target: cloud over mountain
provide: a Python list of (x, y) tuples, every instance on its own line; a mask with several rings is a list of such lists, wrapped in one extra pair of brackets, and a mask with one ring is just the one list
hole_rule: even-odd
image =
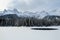
[(12, 1), (8, 7), (9, 8), (16, 8), (23, 11), (30, 10), (28, 11), (33, 11), (46, 10), (55, 9), (60, 7), (59, 3), (60, 5), (60, 0), (12, 0)]

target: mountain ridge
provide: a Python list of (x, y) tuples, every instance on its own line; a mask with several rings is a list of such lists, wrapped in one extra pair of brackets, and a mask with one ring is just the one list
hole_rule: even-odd
[(58, 15), (59, 16), (60, 15), (60, 11), (56, 10), (53, 10), (49, 12), (44, 11), (44, 10), (40, 12), (28, 12), (30, 11), (21, 12), (16, 9), (10, 10), (11, 9), (8, 10), (4, 9), (4, 11), (0, 11), (0, 16), (4, 15), (2, 16), (10, 14), (15, 14), (19, 17), (32, 17), (39, 18), (37, 19), (43, 18), (48, 15)]

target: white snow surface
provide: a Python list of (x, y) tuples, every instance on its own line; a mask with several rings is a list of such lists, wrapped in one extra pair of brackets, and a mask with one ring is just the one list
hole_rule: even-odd
[[(42, 30), (31, 30), (32, 27), (26, 27), (20, 26), (22, 27), (0, 27), (0, 40), (60, 40), (60, 30), (60, 26), (50, 26), (53, 28), (58, 28), (59, 30), (44, 30), (46, 31)], [(35, 27), (34, 26), (34, 28), (35, 28)]]

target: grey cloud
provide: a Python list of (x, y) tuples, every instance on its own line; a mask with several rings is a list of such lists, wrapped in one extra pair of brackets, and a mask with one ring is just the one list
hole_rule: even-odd
[(24, 11), (27, 10), (38, 10), (42, 9), (40, 10), (44, 9), (48, 9), (59, 8), (60, 6), (60, 0), (31, 0), (33, 1), (29, 4), (31, 5), (27, 5), (25, 2), (21, 2), (18, 0), (14, 0), (10, 3), (9, 7), (14, 8), (16, 8)]

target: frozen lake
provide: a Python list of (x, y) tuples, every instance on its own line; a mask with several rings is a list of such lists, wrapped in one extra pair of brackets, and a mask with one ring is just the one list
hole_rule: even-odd
[[(0, 40), (60, 40), (60, 26), (54, 26), (51, 28), (57, 28), (59, 30), (31, 30), (31, 28), (38, 28), (36, 27), (0, 27)], [(48, 27), (46, 28), (50, 28), (52, 27)], [(41, 27), (44, 28), (46, 27)], [(40, 28), (40, 27), (39, 26), (39, 28)]]

